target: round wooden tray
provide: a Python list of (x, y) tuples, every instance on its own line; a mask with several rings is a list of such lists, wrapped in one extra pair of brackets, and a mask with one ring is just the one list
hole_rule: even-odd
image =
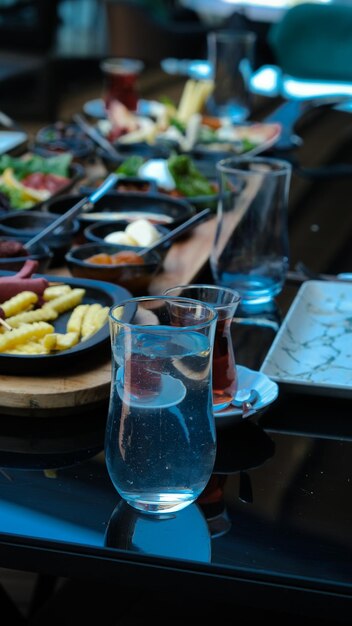
[[(71, 415), (84, 412), (96, 405), (101, 405), (108, 402), (110, 392), (111, 370), (111, 357), (101, 362), (90, 359), (87, 365), (80, 363), (78, 368), (60, 366), (63, 371), (50, 375), (30, 376), (0, 375), (0, 414), (12, 415), (55, 418), (61, 415)], [(193, 229), (189, 236), (181, 239), (172, 246), (164, 262), (163, 271), (154, 278), (149, 290), (151, 294), (163, 293), (166, 288), (175, 285), (193, 282), (206, 264), (214, 235), (216, 219), (212, 219)], [(68, 276), (67, 268), (55, 268), (51, 273), (61, 276)]]
[(69, 370), (55, 375), (33, 377), (29, 376), (11, 376), (1, 375), (0, 380), (0, 413), (38, 417), (56, 416), (79, 413), (107, 401), (110, 393), (111, 369), (111, 362), (110, 358), (101, 364), (91, 364), (89, 368), (76, 371)]

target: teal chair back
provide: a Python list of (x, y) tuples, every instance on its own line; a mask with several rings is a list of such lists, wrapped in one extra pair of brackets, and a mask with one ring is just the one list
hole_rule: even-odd
[(325, 81), (333, 81), (352, 82), (352, 5), (344, 4), (336, 4), (304, 3), (293, 7), (286, 12), (281, 20), (270, 27), (267, 37), (268, 43), (272, 50), (277, 64), (283, 72), (292, 76), (307, 79), (313, 79)]

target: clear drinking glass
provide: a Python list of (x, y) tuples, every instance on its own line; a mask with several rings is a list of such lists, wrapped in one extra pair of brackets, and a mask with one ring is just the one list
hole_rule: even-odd
[(196, 300), (163, 296), (151, 296), (125, 300), (110, 310), (110, 324), (112, 355), (112, 374), (110, 400), (105, 441), (106, 464), (111, 479), (120, 496), (138, 510), (151, 514), (171, 513), (182, 509), (196, 500), (207, 484), (214, 466), (216, 450), (216, 434), (212, 403), (212, 355), (217, 316), (215, 309)]
[(214, 281), (217, 285), (232, 288), (238, 291), (241, 297), (241, 307), (247, 308), (272, 302), (275, 296), (281, 292), (285, 281), (289, 263), (288, 210), (288, 197), (292, 166), (288, 161), (266, 157), (232, 157), (218, 162), (216, 166), (220, 189), (220, 195), (217, 212), (217, 226), (210, 257), (210, 263)]
[(235, 396), (238, 386), (238, 381), (232, 337), (231, 332), (231, 322), (240, 300), (240, 296), (238, 292), (234, 290), (211, 285), (201, 284), (192, 284), (190, 285), (181, 285), (170, 288), (165, 291), (166, 295), (186, 297), (199, 300), (214, 307), (217, 312), (218, 317), (215, 334), (213, 354), (213, 376), (212, 380), (213, 396), (213, 408), (214, 412), (222, 410), (230, 405)]
[(252, 93), (250, 89), (250, 81), (254, 70), (256, 42), (257, 38), (256, 33), (248, 31), (238, 32), (222, 30), (209, 33), (207, 38), (208, 58), (214, 83), (214, 89), (206, 105), (208, 113), (216, 116), (229, 118), (232, 122), (241, 123), (249, 117), (252, 109)]

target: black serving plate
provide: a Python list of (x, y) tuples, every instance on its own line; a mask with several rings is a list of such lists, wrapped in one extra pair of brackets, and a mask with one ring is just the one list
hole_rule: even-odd
[[(174, 228), (190, 218), (195, 214), (196, 210), (194, 206), (185, 200), (171, 198), (165, 194), (153, 193), (144, 194), (139, 192), (109, 192), (96, 203), (92, 211), (80, 214), (78, 218), (82, 227), (97, 221), (130, 220), (142, 217), (154, 223), (159, 223), (169, 228)], [(48, 201), (45, 208), (52, 213), (63, 214), (86, 195), (64, 195)]]
[[(58, 374), (65, 371), (64, 367), (74, 365), (79, 367), (87, 365), (92, 357), (100, 359), (109, 355), (110, 351), (110, 335), (108, 321), (102, 328), (88, 339), (80, 342), (72, 348), (56, 353), (45, 355), (17, 355), (0, 353), (0, 372), (9, 375), (31, 375)], [(131, 297), (131, 293), (125, 288), (106, 282), (80, 278), (36, 274), (32, 277), (43, 276), (50, 281), (69, 285), (73, 288), (83, 288), (87, 290), (82, 302), (87, 304), (99, 303), (103, 306), (112, 306), (120, 300)], [(60, 315), (57, 320), (50, 322), (54, 327), (56, 332), (62, 333), (66, 332), (66, 325), (72, 310)], [(14, 273), (2, 271), (0, 276), (7, 276)]]

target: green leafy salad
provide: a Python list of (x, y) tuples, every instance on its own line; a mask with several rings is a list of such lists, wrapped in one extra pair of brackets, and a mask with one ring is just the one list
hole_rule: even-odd
[[(187, 197), (194, 197), (211, 195), (215, 195), (217, 190), (198, 169), (191, 158), (187, 155), (171, 155), (167, 160), (168, 169), (175, 183), (175, 189), (181, 195)], [(117, 168), (116, 173), (131, 177), (137, 177), (139, 174), (139, 170), (145, 161), (141, 156), (132, 156), (127, 159)]]

